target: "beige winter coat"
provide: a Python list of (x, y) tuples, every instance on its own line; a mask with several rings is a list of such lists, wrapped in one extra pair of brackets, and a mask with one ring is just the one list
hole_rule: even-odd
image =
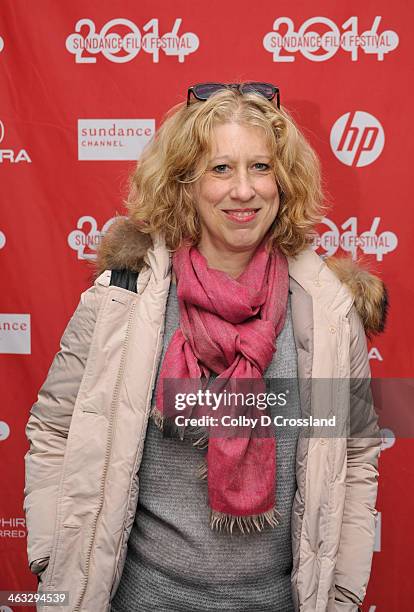
[[(119, 221), (105, 239), (100, 255), (105, 270), (84, 294), (62, 338), (61, 344), (25, 429), (31, 446), (26, 458), (25, 508), (27, 520), (30, 570), (41, 575), (41, 589), (49, 591), (70, 591), (70, 606), (52, 608), (56, 612), (102, 612), (110, 610), (110, 601), (120, 580), (131, 526), (134, 520), (139, 490), (139, 473), (154, 382), (162, 347), (164, 314), (170, 283), (170, 255), (161, 236), (143, 236), (127, 221)], [(305, 612), (355, 611), (364, 597), (371, 568), (376, 517), (377, 471), (380, 438), (342, 438), (300, 438), (297, 450), (297, 489), (292, 514), (293, 575), (292, 584), (295, 609)], [(370, 376), (364, 327), (372, 332), (381, 328), (385, 296), (383, 285), (377, 278), (354, 267), (331, 261), (329, 266), (310, 249), (289, 261), (292, 312), (300, 378), (313, 377), (333, 380), (322, 409), (328, 415), (334, 408), (335, 379)], [(110, 285), (111, 269), (139, 270), (137, 293)], [(313, 397), (301, 397), (303, 413), (313, 409)]]

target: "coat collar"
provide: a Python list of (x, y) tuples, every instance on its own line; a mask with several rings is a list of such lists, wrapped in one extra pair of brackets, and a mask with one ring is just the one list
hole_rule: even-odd
[[(350, 259), (333, 257), (321, 259), (310, 246), (295, 257), (288, 257), (289, 274), (304, 290), (325, 307), (339, 315), (346, 314), (354, 302), (368, 335), (384, 331), (388, 305), (387, 294), (384, 282)], [(139, 273), (144, 266), (150, 267), (157, 281), (167, 277), (170, 270), (170, 255), (162, 235), (144, 233), (128, 218), (120, 217), (112, 226), (102, 241), (98, 250), (96, 266), (98, 275), (105, 270), (126, 269)]]

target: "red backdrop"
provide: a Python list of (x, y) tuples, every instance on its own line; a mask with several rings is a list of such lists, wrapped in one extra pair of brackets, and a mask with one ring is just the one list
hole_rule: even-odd
[[(290, 110), (321, 158), (327, 199), (334, 206), (320, 229), (319, 253), (362, 255), (386, 282), (390, 295), (391, 313), (386, 334), (370, 343), (372, 373), (377, 377), (411, 377), (413, 370), (413, 331), (407, 320), (413, 291), (409, 279), (412, 269), (410, 236), (414, 219), (410, 198), (411, 157), (409, 153), (413, 86), (409, 75), (412, 53), (412, 5), (405, 0), (334, 3), (322, 0), (313, 3), (263, 0), (256, 5), (238, 0), (200, 2), (147, 0), (102, 1), (3, 0), (0, 6), (0, 179), (1, 190), (0, 251), (2, 282), (0, 313), (1, 408), (0, 417), (0, 569), (0, 589), (35, 589), (35, 582), (27, 568), (24, 515), (22, 508), (24, 473), (23, 457), (27, 447), (24, 430), (30, 408), (43, 381), (64, 328), (83, 290), (91, 284), (92, 272), (85, 260), (94, 259), (96, 246), (116, 213), (124, 214), (122, 202), (127, 192), (127, 176), (167, 109), (184, 99), (188, 85), (203, 81), (264, 80), (280, 86), (282, 103)], [(380, 460), (379, 521), (372, 575), (363, 611), (386, 612), (412, 610), (414, 590), (411, 577), (413, 492), (414, 448), (411, 439), (394, 439), (391, 426)]]

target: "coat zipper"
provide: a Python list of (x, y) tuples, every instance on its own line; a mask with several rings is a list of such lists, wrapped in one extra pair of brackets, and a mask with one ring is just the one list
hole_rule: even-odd
[(82, 601), (86, 592), (87, 587), (90, 561), (97, 524), (104, 502), (105, 485), (112, 445), (113, 429), (114, 419), (118, 405), (120, 396), (120, 391), (125, 365), (129, 338), (133, 322), (133, 318), (136, 305), (136, 301), (131, 305), (126, 332), (123, 344), (120, 362), (111, 404), (108, 432), (103, 473), (101, 481), (98, 511), (97, 512), (92, 527), (92, 532), (88, 546), (85, 565), (85, 575), (82, 581), (82, 588), (77, 602), (72, 612), (80, 612)]

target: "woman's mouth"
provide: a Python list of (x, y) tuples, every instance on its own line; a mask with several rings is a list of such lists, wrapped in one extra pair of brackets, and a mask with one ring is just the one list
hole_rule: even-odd
[(237, 223), (246, 223), (251, 221), (255, 218), (257, 214), (260, 209), (254, 208), (247, 209), (233, 209), (223, 210), (224, 213), (233, 221)]

